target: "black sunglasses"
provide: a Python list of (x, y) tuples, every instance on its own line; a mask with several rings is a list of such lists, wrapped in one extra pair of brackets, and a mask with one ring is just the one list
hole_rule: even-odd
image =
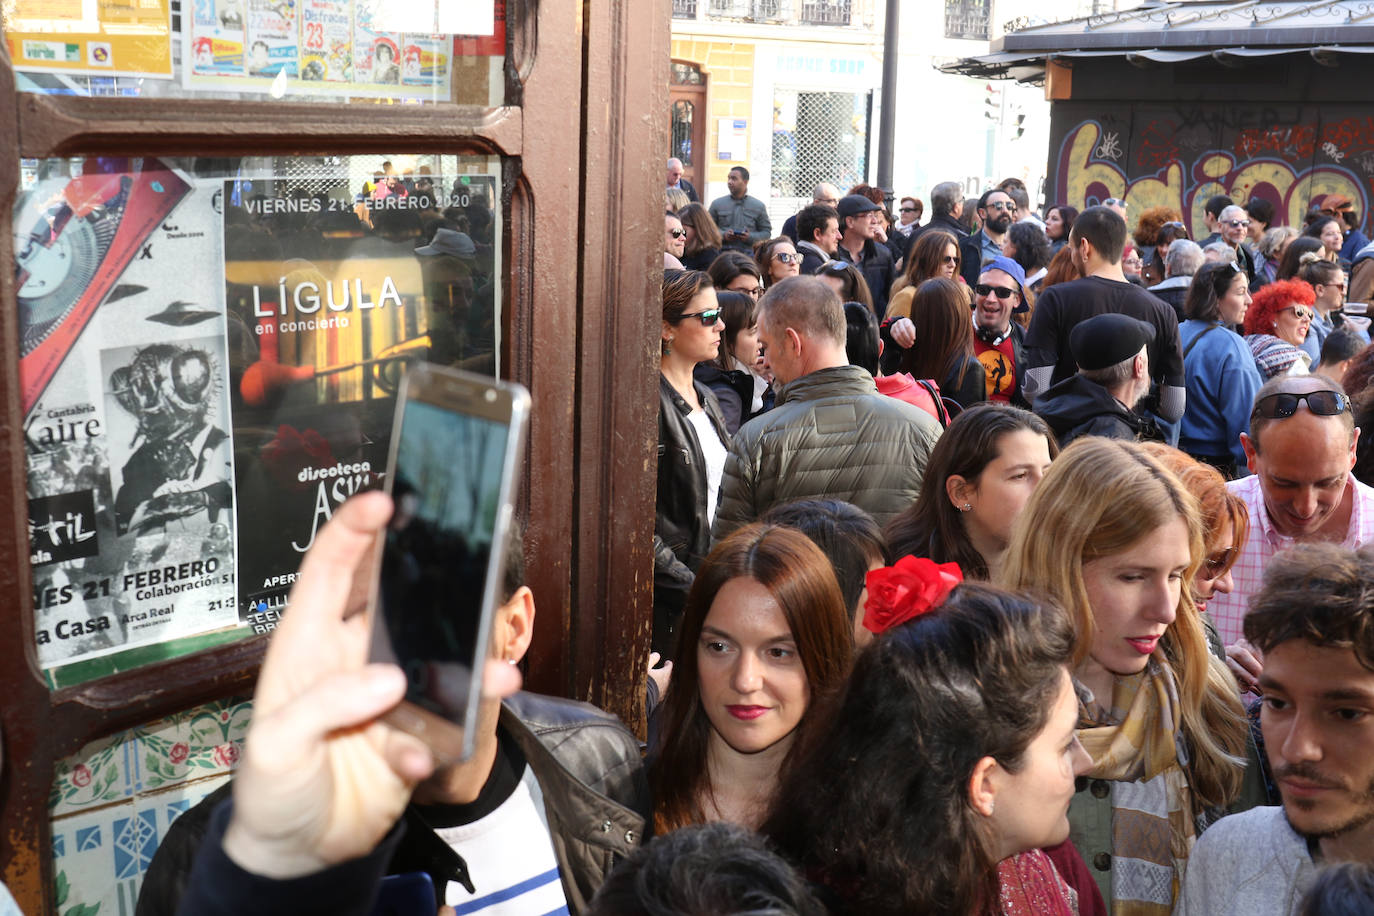
[(676, 323), (691, 318), (698, 318), (703, 326), (713, 326), (718, 320), (722, 309), (716, 308), (700, 312), (694, 313), (686, 313), (674, 319), (669, 319), (671, 323)]
[(681, 238), (685, 237), (687, 233), (684, 229), (671, 229), (667, 232), (674, 238)]
[(1281, 393), (1268, 396), (1259, 400), (1255, 407), (1251, 418), (1282, 419), (1292, 417), (1301, 403), (1305, 402), (1312, 414), (1319, 416), (1332, 416), (1341, 414), (1351, 409), (1351, 401), (1344, 393), (1328, 390), (1323, 390), (1299, 394)]
[(999, 286), (993, 286), (986, 284), (976, 284), (973, 289), (978, 296), (986, 296), (994, 292), (999, 300), (1006, 300), (1016, 293), (1015, 289)]

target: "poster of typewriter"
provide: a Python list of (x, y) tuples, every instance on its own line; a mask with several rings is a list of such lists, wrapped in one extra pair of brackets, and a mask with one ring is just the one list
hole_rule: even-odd
[(236, 626), (232, 423), (229, 415), (227, 334), (222, 295), (222, 234), (217, 187), (198, 188), (182, 173), (157, 159), (49, 160), (15, 206), (13, 221), (21, 349), (19, 366), (28, 472), (28, 507), (37, 657), (45, 670), (105, 656), (110, 661), (98, 674), (121, 669), (120, 652)]

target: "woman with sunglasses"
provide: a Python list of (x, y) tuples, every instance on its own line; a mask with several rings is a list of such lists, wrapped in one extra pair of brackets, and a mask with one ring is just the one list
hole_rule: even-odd
[(1179, 447), (1194, 458), (1217, 468), (1230, 479), (1246, 467), (1246, 457), (1238, 436), (1247, 430), (1254, 397), (1263, 381), (1247, 344), (1232, 328), (1245, 322), (1251, 301), (1247, 276), (1239, 266), (1229, 262), (1204, 264), (1195, 274), (1184, 302), (1185, 321), (1179, 327), (1180, 343), (1183, 349), (1186, 396), (1185, 412), (1181, 422)]
[(709, 388), (693, 379), (696, 364), (717, 358), (724, 326), (715, 291), (708, 276), (702, 272), (668, 270), (664, 272), (661, 341), (660, 403), (654, 555), (655, 559), (653, 649), (669, 658), (678, 621), (697, 568), (710, 549), (710, 532), (729, 442), (720, 408)]
[[(1298, 278), (1310, 285), (1314, 291), (1313, 316), (1307, 337), (1300, 346), (1311, 359), (1311, 367), (1320, 364), (1322, 344), (1336, 327), (1346, 325), (1340, 310), (1344, 307), (1348, 276), (1338, 263), (1325, 260), (1314, 254), (1308, 254), (1301, 259)], [(1367, 343), (1368, 335), (1355, 329), (1353, 324), (1347, 326)]]
[(1314, 315), (1313, 308), (1315, 293), (1310, 285), (1300, 280), (1283, 280), (1265, 286), (1256, 293), (1244, 321), (1245, 338), (1261, 376), (1265, 381), (1280, 374), (1307, 375), (1312, 359), (1301, 349)]
[(1052, 465), (1015, 524), (1000, 582), (1007, 587), (1044, 594), (1066, 607), (1074, 622), (1075, 640), (1071, 664), (1079, 695), (1079, 737), (1094, 761), (1070, 807), (1071, 837), (1085, 861), (1095, 864), (1094, 876), (1114, 912), (1169, 915), (1196, 836), (1242, 791), (1248, 731), (1231, 673), (1210, 651), (1205, 629), (1191, 592), (1195, 575), (1204, 558), (1204, 529), (1197, 502), (1177, 478), (1136, 443), (1088, 436), (1069, 445)]
[(783, 279), (799, 275), (801, 259), (791, 239), (786, 237), (778, 237), (757, 243), (755, 247), (755, 260), (764, 280), (765, 287), (769, 287)]
[(747, 421), (772, 406), (773, 400), (768, 381), (758, 374), (758, 332), (755, 299), (740, 293), (719, 290), (716, 295), (725, 327), (722, 337), (720, 351), (716, 358), (697, 364), (694, 373), (695, 379), (710, 388), (719, 402), (727, 433), (731, 436)]
[(875, 309), (873, 298), (867, 282), (861, 271), (853, 265), (845, 261), (834, 260), (824, 263), (815, 275), (836, 291), (842, 302), (859, 302), (871, 311)]
[(727, 250), (718, 255), (711, 263), (707, 272), (715, 289), (742, 293), (758, 301), (764, 289), (763, 276), (755, 260), (744, 252)]
[(695, 270), (706, 270), (721, 252), (723, 241), (718, 228), (705, 207), (698, 203), (690, 203), (677, 212), (686, 235), (684, 253), (680, 258), (685, 268)]
[(954, 235), (944, 230), (928, 229), (916, 238), (909, 250), (903, 275), (894, 283), (886, 318), (909, 317), (911, 313), (911, 304), (916, 288), (925, 280), (937, 277), (954, 280), (960, 279), (961, 256), (958, 243)]

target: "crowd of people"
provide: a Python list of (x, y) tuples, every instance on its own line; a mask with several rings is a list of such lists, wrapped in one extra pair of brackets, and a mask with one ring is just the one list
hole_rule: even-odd
[[(649, 737), (643, 748), (615, 718), (584, 704), (515, 692), (536, 616), (518, 533), (511, 538), (473, 758), (438, 767), (423, 743), (379, 718), (405, 690), (398, 670), (366, 663), (366, 628), (349, 605), (371, 541), (391, 511), (385, 497), (369, 493), (343, 505), (308, 555), (262, 670), (244, 761), (233, 783), (176, 821), (148, 871), (138, 912), (368, 912), (393, 876), (420, 873), (455, 913), (1105, 914), (1337, 914), (1374, 912), (1374, 505), (1359, 428), (1374, 399), (1374, 351), (1345, 310), (1340, 223), (1313, 219), (1311, 255), (1246, 240), (1273, 208), (1207, 204), (1218, 239), (1193, 243), (1173, 214), (1146, 211), (1129, 239), (1125, 202), (1049, 209), (1041, 229), (1015, 183), (982, 195), (975, 232), (964, 231), (958, 185), (936, 186), (926, 226), (914, 197), (891, 220), (873, 189), (821, 187), (793, 222), (798, 237), (776, 236), (738, 168), (726, 199), (665, 214), (665, 262), (663, 285), (652, 657), (645, 677)], [(1321, 325), (1326, 333), (1315, 360), (1292, 356)], [(690, 198), (679, 167), (671, 192)]]

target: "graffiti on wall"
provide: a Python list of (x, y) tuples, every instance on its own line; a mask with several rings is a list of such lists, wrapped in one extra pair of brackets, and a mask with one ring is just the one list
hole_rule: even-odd
[(1221, 109), (1196, 108), (1159, 117), (1104, 118), (1067, 119), (1052, 167), (1056, 180), (1056, 200), (1081, 209), (1112, 197), (1126, 200), (1133, 214), (1153, 206), (1165, 205), (1180, 211), (1194, 239), (1206, 234), (1202, 213), (1207, 198), (1223, 193), (1242, 205), (1257, 195), (1275, 204), (1277, 225), (1302, 226), (1309, 206), (1329, 195), (1339, 194), (1354, 200), (1357, 213), (1368, 222), (1368, 202), (1374, 198), (1374, 117), (1364, 116), (1322, 121), (1315, 119), (1283, 124), (1283, 116), (1273, 109), (1254, 109), (1243, 119)]

